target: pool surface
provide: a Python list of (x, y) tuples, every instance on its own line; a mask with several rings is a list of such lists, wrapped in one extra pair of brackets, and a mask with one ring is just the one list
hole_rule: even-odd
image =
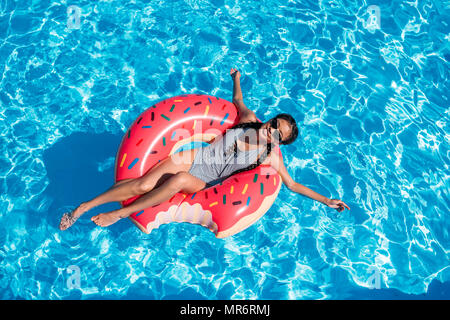
[[(159, 1), (0, 1), (0, 184), (0, 299), (317, 299), (426, 298), (431, 287), (436, 288), (433, 297), (450, 299), (449, 120), (450, 9), (439, 1), (229, 1), (225, 0)], [(294, 144), (281, 147), (287, 168), (294, 180), (327, 197), (341, 199), (352, 208), (341, 213), (283, 187), (275, 204), (257, 223), (237, 235), (222, 240), (202, 226), (183, 223), (164, 225), (146, 236), (127, 219), (104, 229), (89, 221), (93, 215), (119, 208), (116, 202), (92, 209), (67, 231), (57, 229), (63, 212), (98, 195), (113, 184), (115, 153), (126, 130), (143, 110), (168, 97), (189, 93), (206, 94), (232, 100), (232, 83), (229, 73), (231, 67), (239, 68), (245, 102), (263, 122), (280, 113), (290, 113), (297, 121), (300, 135)]]

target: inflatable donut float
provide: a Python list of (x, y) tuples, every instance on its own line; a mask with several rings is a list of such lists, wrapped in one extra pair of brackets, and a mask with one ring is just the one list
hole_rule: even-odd
[[(173, 154), (184, 145), (195, 142), (210, 142), (218, 135), (239, 122), (237, 109), (233, 103), (213, 96), (193, 94), (171, 97), (150, 107), (138, 117), (124, 135), (116, 155), (115, 166), (115, 181), (132, 178), (139, 178), (154, 166), (167, 157)], [(174, 222), (187, 222), (201, 225), (214, 232), (217, 238), (224, 238), (235, 234), (247, 228), (264, 215), (276, 199), (282, 184), (281, 178), (275, 169), (268, 165), (261, 165), (254, 169), (232, 175), (220, 183), (191, 194), (180, 192), (174, 195), (170, 200), (134, 213), (128, 216), (141, 231), (148, 233), (163, 224)], [(138, 195), (120, 203), (122, 207), (129, 205), (142, 195)], [(271, 151), (282, 153), (278, 146)]]

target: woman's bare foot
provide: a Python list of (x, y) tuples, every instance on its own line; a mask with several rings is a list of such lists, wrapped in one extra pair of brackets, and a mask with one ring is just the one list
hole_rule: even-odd
[(60, 224), (60, 230), (65, 230), (72, 226), (82, 214), (89, 210), (85, 203), (82, 203), (81, 205), (71, 212), (67, 212), (62, 216)]
[(92, 221), (99, 226), (104, 227), (110, 226), (111, 225), (115, 223), (119, 220), (121, 219), (120, 214), (116, 211), (112, 211), (112, 212), (100, 214), (91, 218)]

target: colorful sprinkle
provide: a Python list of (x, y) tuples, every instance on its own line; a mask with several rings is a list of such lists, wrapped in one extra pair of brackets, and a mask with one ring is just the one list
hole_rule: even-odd
[(263, 195), (264, 191), (264, 184), (262, 183), (260, 183), (260, 194)]
[(198, 120), (194, 120), (194, 123), (192, 128), (194, 131), (197, 121)]
[(212, 203), (208, 206), (210, 207), (214, 206), (218, 204), (218, 202), (217, 201)]
[(162, 138), (163, 142), (163, 146), (167, 145), (166, 144), (166, 142), (165, 137)]
[(212, 103), (212, 102), (210, 98), (208, 96), (208, 100), (211, 105)]
[(142, 118), (143, 117), (139, 118), (139, 121), (138, 119), (137, 124), (139, 124), (141, 122)]
[(169, 121), (170, 121), (170, 118), (169, 118), (163, 114), (161, 114), (162, 117)]
[(175, 105), (174, 103), (169, 111), (170, 112), (172, 112), (175, 107)]
[(247, 205), (248, 206), (250, 202), (251, 197), (248, 197), (247, 202), (246, 206)]
[(128, 166), (128, 169), (132, 169), (134, 166), (139, 160), (139, 158), (135, 158), (132, 163)]
[(128, 138), (130, 138), (131, 128), (128, 132)]
[(223, 124), (229, 115), (229, 113), (226, 113), (226, 114), (222, 120), (220, 124), (221, 126)]
[(240, 200), (239, 201), (235, 201), (231, 203), (234, 205), (238, 205), (242, 203)]
[(248, 186), (248, 184), (245, 184), (244, 188), (242, 192), (242, 194), (245, 194), (247, 190)]
[(253, 182), (255, 183), (256, 182), (258, 178), (258, 175), (257, 172), (254, 176)]
[(223, 198), (223, 204), (226, 204), (226, 196), (224, 193)]
[(216, 195), (218, 192), (216, 188), (214, 186), (213, 190)]
[(226, 104), (224, 104), (221, 110), (225, 110), (224, 109), (226, 106)]
[(176, 100), (173, 102), (182, 102), (184, 100)]
[(230, 190), (230, 194), (233, 194), (234, 190), (234, 185), (232, 185)]
[(157, 152), (157, 150), (154, 150), (149, 153), (151, 154), (156, 154)]
[(208, 114), (209, 110), (209, 105), (206, 105), (204, 115), (205, 116)]
[(276, 186), (276, 178), (275, 177), (273, 178), (274, 186)]
[(210, 127), (213, 123), (214, 119), (211, 119), (210, 123)]
[(190, 109), (190, 107), (189, 107), (185, 109), (184, 112), (185, 113), (187, 113)]
[(195, 196), (197, 192), (196, 192), (192, 195), (191, 199), (194, 199)]
[(136, 146), (140, 146), (139, 145), (143, 140), (144, 139), (140, 139), (138, 143), (137, 142)]
[(126, 158), (127, 154), (128, 153), (124, 153), (120, 164), (120, 167), (122, 167)]
[(136, 214), (136, 217), (140, 216), (143, 212), (144, 214), (144, 210), (140, 211), (140, 212)]
[(143, 126), (142, 128), (146, 129), (147, 128), (152, 128), (152, 126)]
[(200, 101), (198, 102), (197, 102), (193, 105), (199, 105), (203, 102)]
[(271, 174), (267, 174), (266, 177), (266, 179), (269, 179), (270, 175)]
[(173, 140), (176, 134), (176, 130), (172, 133), (171, 140)]
[(154, 112), (152, 112), (151, 115), (151, 121), (155, 120), (154, 119)]

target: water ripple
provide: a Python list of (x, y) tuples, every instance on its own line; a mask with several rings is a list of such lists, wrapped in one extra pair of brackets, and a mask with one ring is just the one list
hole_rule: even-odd
[[(448, 257), (450, 240), (448, 179), (449, 153), (448, 117), (449, 91), (448, 14), (442, 4), (425, 0), (410, 2), (397, 1), (371, 6), (361, 1), (272, 1), (260, 4), (222, 1), (129, 2), (93, 2), (85, 0), (77, 4), (82, 13), (79, 26), (71, 29), (67, 14), (68, 4), (48, 1), (3, 2), (0, 6), (0, 124), (2, 193), (0, 204), (0, 284), (3, 299), (167, 298), (248, 299), (319, 299), (348, 297), (348, 287), (372, 287), (374, 278), (382, 288), (394, 288), (406, 293), (424, 293), (432, 280), (450, 281)], [(283, 149), (286, 166), (295, 180), (326, 196), (343, 199), (353, 210), (341, 214), (283, 187), (276, 203), (256, 225), (233, 237), (218, 241), (206, 228), (185, 224), (163, 226), (146, 236), (125, 221), (108, 229), (95, 228), (87, 215), (63, 234), (57, 229), (59, 216), (69, 207), (106, 189), (112, 182), (113, 156), (123, 133), (139, 113), (157, 101), (182, 93), (206, 93), (230, 99), (232, 95), (228, 69), (235, 66), (242, 71), (242, 87), (247, 105), (266, 120), (280, 112), (289, 112), (299, 123), (299, 140)], [(69, 266), (80, 267), (80, 288), (68, 288)]]

